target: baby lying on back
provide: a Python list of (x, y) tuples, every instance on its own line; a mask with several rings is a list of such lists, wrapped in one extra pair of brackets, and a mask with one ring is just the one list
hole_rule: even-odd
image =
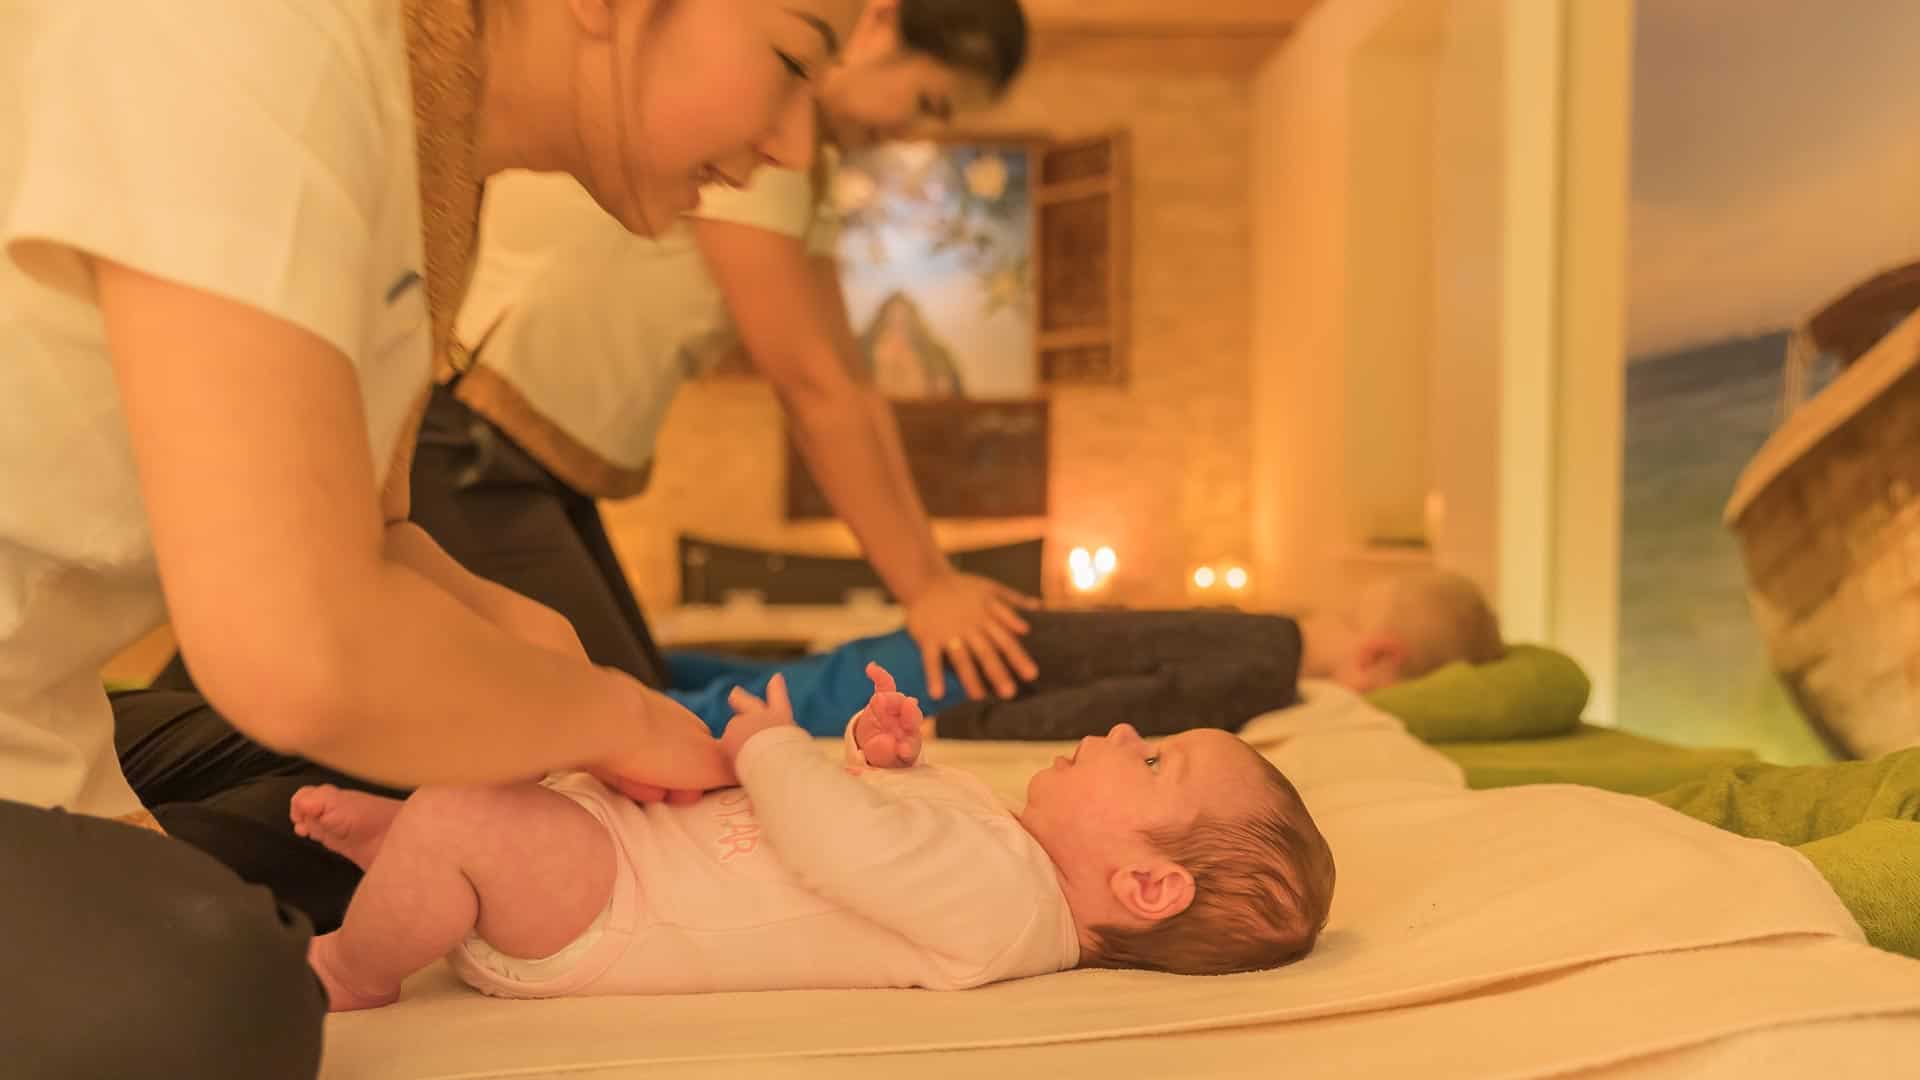
[(309, 954), (336, 1011), (382, 1006), (397, 1000), (402, 980), (444, 954), (471, 986), (505, 997), (862, 987), (960, 988), (1079, 967), (1124, 967), (1209, 975), (1275, 967), (1307, 954), (1327, 918), (1335, 876), (1332, 853), (1291, 783), (1235, 735), (1204, 728), (1150, 743), (1125, 724), (1082, 742), (1029, 780), (1026, 807), (1016, 816), (970, 774), (922, 763), (919, 707), (875, 664), (873, 698), (845, 727), (845, 765), (830, 762), (792, 719), (784, 682), (775, 679), (764, 702), (740, 690), (722, 742), (742, 785), (685, 805), (635, 804), (580, 773), (498, 788), (425, 788), (403, 802), (327, 787), (304, 789), (292, 803), (296, 828), (367, 870), (340, 931), (316, 938)]

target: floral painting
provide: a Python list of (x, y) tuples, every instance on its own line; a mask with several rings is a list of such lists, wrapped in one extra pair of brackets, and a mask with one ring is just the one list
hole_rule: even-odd
[(1033, 207), (1028, 146), (1017, 142), (965, 143), (910, 142), (886, 144), (847, 155), (835, 179), (832, 197), (844, 223), (840, 246), (843, 285), (864, 363), (879, 387), (891, 397), (910, 400), (1023, 398), (1036, 393), (1032, 248)]

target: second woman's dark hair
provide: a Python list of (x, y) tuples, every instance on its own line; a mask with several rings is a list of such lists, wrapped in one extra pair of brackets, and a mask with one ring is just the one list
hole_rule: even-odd
[(899, 0), (899, 29), (901, 40), (908, 49), (929, 55), (942, 63), (980, 76), (989, 81), (995, 94), (1003, 93), (1019, 72), (1026, 61), (1028, 25), (1018, 0)]

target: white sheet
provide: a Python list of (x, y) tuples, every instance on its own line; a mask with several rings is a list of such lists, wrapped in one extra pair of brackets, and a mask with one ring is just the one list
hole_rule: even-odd
[[(463, 989), (439, 966), (415, 979), (397, 1007), (338, 1018), (330, 1026), (325, 1076), (333, 1080), (417, 1077), (744, 1075), (826, 1077), (1004, 1071), (1007, 1076), (1234, 1075), (1243, 1072), (1297, 1076), (1427, 1076), (1545, 1076), (1584, 1070), (1676, 1069), (1675, 1062), (1753, 1062), (1743, 1047), (1765, 1045), (1785, 1063), (1817, 1046), (1836, 1054), (1835, 1021), (1920, 1016), (1920, 965), (1870, 949), (1822, 879), (1792, 850), (1733, 837), (1642, 800), (1565, 786), (1467, 793), (1455, 769), (1351, 697), (1317, 691), (1306, 708), (1261, 718), (1246, 734), (1295, 775), (1335, 850), (1340, 882), (1330, 926), (1313, 956), (1281, 971), (1214, 979), (1081, 971), (959, 993), (821, 992), (530, 1002), (493, 1001)], [(1008, 795), (1057, 750), (1046, 744), (936, 744), (941, 760), (973, 769)], [(1743, 1075), (1802, 1076), (1787, 1067)]]

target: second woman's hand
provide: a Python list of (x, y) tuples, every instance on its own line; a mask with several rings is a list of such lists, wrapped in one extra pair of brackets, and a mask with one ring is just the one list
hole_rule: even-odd
[(1017, 691), (1016, 679), (1029, 682), (1037, 676), (1037, 667), (1018, 640), (1029, 628), (1019, 611), (1038, 608), (1040, 601), (981, 576), (947, 570), (930, 582), (907, 606), (907, 629), (920, 648), (931, 701), (945, 696), (945, 666), (950, 662), (969, 698), (977, 700), (986, 696), (988, 683), (1001, 698), (1011, 698)]

